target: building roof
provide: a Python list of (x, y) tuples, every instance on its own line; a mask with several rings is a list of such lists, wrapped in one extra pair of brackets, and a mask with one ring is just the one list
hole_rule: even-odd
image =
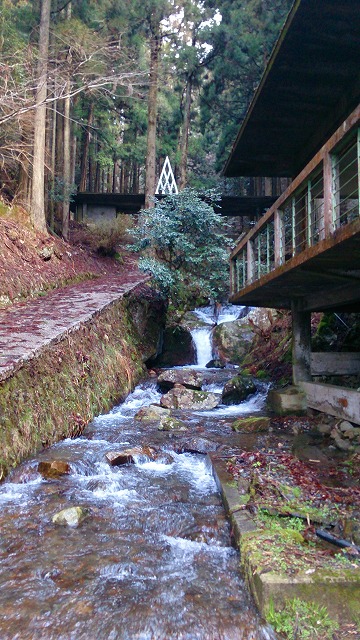
[(360, 0), (296, 0), (278, 40), (262, 79), (253, 99), (223, 171), (225, 176), (296, 176), (357, 105), (360, 99)]

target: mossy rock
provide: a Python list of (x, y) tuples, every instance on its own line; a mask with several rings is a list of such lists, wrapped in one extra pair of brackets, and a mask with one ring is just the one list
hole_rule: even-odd
[(245, 418), (241, 418), (234, 421), (231, 426), (234, 431), (240, 433), (254, 433), (265, 432), (269, 430), (270, 422), (270, 417), (247, 417)]
[(222, 396), (222, 400), (223, 404), (228, 405), (237, 404), (247, 399), (252, 394), (256, 393), (257, 389), (254, 381), (252, 377), (244, 374), (239, 374), (227, 382), (224, 387)]
[(187, 427), (185, 423), (182, 421), (175, 418), (171, 416), (166, 416), (162, 418), (161, 419), (158, 426), (158, 430), (161, 431), (187, 431)]

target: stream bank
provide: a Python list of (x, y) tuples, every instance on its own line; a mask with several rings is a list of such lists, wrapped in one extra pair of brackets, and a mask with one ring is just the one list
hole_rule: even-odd
[[(12, 467), (31, 454), (64, 438), (78, 436), (93, 417), (126, 397), (146, 372), (144, 362), (158, 351), (165, 317), (164, 303), (156, 293), (143, 281), (147, 278), (138, 274), (127, 280), (107, 279), (104, 286), (99, 281), (83, 283), (50, 294), (19, 307), (2, 312), (1, 344), (2, 348), (0, 394), (0, 472), (2, 479)], [(90, 309), (85, 305), (92, 292), (94, 300)], [(18, 342), (14, 351), (13, 333)], [(94, 292), (99, 285), (99, 298)]]

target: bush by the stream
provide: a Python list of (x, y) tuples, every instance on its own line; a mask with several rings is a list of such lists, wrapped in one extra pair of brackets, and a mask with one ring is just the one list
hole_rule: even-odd
[(231, 243), (225, 232), (225, 221), (213, 208), (218, 206), (219, 197), (213, 192), (200, 195), (192, 189), (184, 189), (181, 193), (170, 195), (160, 201), (156, 201), (153, 208), (141, 211), (138, 226), (131, 231), (135, 241), (131, 247), (133, 251), (141, 253), (140, 268), (152, 274), (156, 284), (163, 295), (169, 297), (175, 308), (193, 308), (199, 299), (226, 299), (228, 292), (229, 271), (228, 266), (229, 253), (227, 248)]

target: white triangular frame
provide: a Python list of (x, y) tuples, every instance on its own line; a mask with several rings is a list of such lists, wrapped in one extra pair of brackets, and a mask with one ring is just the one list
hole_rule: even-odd
[(157, 186), (155, 194), (157, 195), (162, 194), (178, 194), (178, 190), (174, 176), (171, 166), (170, 161), (168, 155), (166, 157), (159, 180)]

